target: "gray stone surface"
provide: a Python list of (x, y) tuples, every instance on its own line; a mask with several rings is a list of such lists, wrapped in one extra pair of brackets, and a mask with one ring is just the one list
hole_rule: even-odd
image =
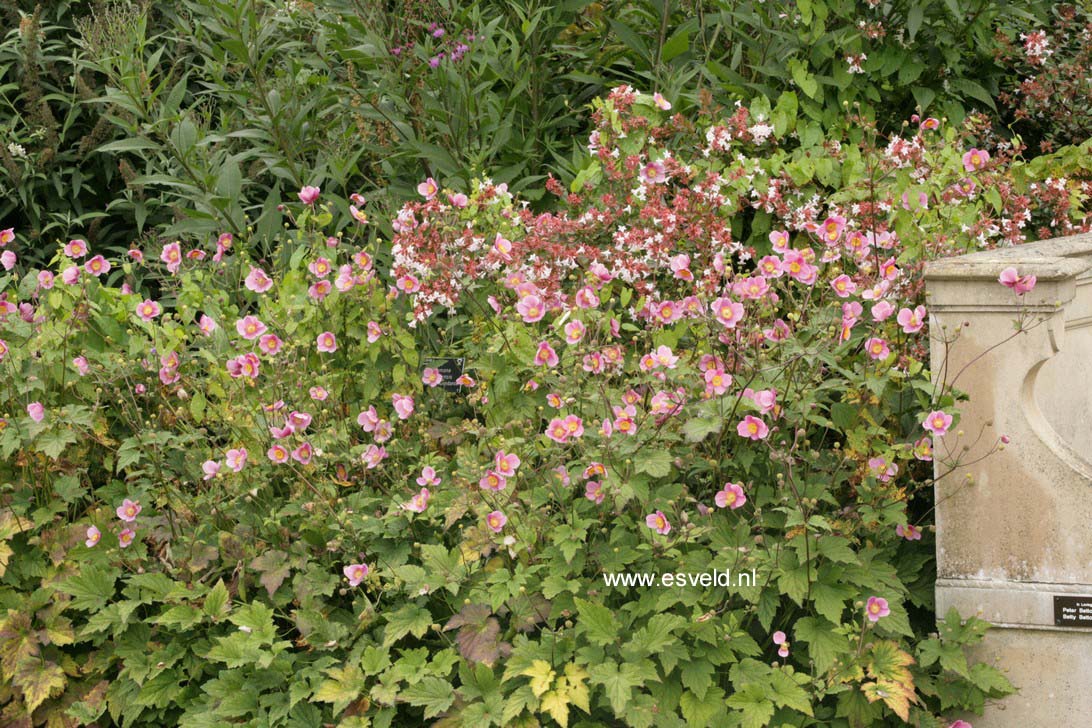
[[(947, 381), (971, 398), (960, 406), (961, 419), (948, 435), (934, 442), (937, 508), (938, 612), (954, 606), (965, 616), (977, 615), (996, 624), (978, 654), (1003, 668), (1021, 693), (989, 707), (985, 716), (972, 720), (976, 728), (1026, 728), (1030, 726), (1092, 727), (1092, 629), (1054, 626), (1053, 597), (1061, 594), (1092, 595), (1092, 234), (931, 262), (926, 267), (927, 301), (931, 318), (931, 363), (935, 381)], [(997, 281), (1002, 270), (1010, 266), (1039, 280), (1034, 290), (1020, 298)], [(1012, 438), (1009, 445), (991, 453), (1002, 434)], [(1023, 318), (1026, 330), (1017, 333), (1013, 322)]]

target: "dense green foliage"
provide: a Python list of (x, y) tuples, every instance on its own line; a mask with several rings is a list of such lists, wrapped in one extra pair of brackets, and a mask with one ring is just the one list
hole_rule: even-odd
[[(917, 262), (938, 252), (1013, 242), (1032, 210), (1016, 185), (1028, 172), (999, 151), (967, 161), (973, 128), (923, 127), (889, 140), (837, 146), (791, 112), (792, 96), (689, 125), (661, 110), (665, 102), (621, 88), (595, 107), (594, 155), (586, 159), (558, 213), (535, 215), (503, 186), (480, 181), (463, 192), (421, 183), (423, 201), (403, 206), (386, 241), (361, 224), (330, 237), (341, 202), (306, 188), (283, 215), (287, 227), (266, 257), (226, 233), (215, 243), (155, 244), (110, 262), (75, 240), (53, 254), (48, 267), (0, 279), (8, 304), (0, 356), (0, 480), (4, 481), (1, 672), (7, 692), (4, 721), (113, 719), (123, 724), (402, 725), (438, 720), (445, 725), (561, 724), (858, 726), (896, 720), (934, 726), (947, 709), (975, 709), (1010, 689), (997, 669), (968, 664), (961, 649), (980, 640), (986, 624), (951, 614), (933, 636), (930, 437), (950, 427), (956, 393), (934, 385), (918, 357), (924, 342)], [(753, 583), (611, 587), (606, 574), (706, 574), (753, 573)], [(439, 389), (425, 356), (463, 356), (468, 377), (453, 392)], [(1048, 214), (1059, 226), (1083, 224), (1083, 209), (1062, 205)]]

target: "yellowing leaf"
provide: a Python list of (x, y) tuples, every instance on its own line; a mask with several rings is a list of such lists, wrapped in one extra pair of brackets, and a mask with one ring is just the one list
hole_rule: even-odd
[(0, 671), (5, 679), (12, 679), (21, 663), (30, 658), (36, 657), (39, 653), (39, 643), (37, 635), (31, 628), (31, 618), (27, 613), (9, 609), (6, 618), (0, 621)]
[(863, 668), (855, 662), (849, 661), (845, 661), (831, 668), (831, 676), (836, 683), (845, 684), (856, 683), (864, 680), (865, 676)]
[(321, 683), (314, 695), (314, 700), (321, 702), (328, 702), (335, 704), (335, 712), (339, 712), (352, 701), (358, 697), (365, 685), (365, 678), (360, 669), (353, 666), (342, 668), (333, 668), (326, 670), (326, 674), (330, 677)]
[(909, 721), (909, 700), (904, 689), (899, 684), (887, 681), (873, 682), (862, 685), (862, 690), (870, 703), (881, 700), (904, 721)]
[(342, 718), (337, 725), (337, 728), (368, 728), (372, 725), (371, 720), (368, 716), (356, 715), (348, 716)]
[[(529, 685), (522, 685), (511, 693), (506, 700), (501, 718), (501, 725), (508, 726), (515, 724), (517, 717), (523, 715), (526, 709), (536, 709), (540, 701), (533, 695)], [(537, 724), (537, 720), (533, 721)]]
[(54, 663), (34, 658), (29, 658), (21, 661), (16, 671), (13, 682), (22, 692), (28, 713), (31, 713), (53, 693), (62, 691), (66, 684), (66, 678), (61, 667)]
[(567, 728), (569, 712), (569, 705), (568, 696), (559, 690), (555, 690), (549, 692), (542, 696), (541, 701), (541, 709), (549, 713), (552, 718), (564, 728)]
[(869, 646), (869, 660), (867, 664), (867, 671), (869, 676), (881, 681), (887, 681), (907, 685), (913, 691), (913, 678), (907, 666), (914, 663), (913, 657), (900, 649), (897, 643), (886, 641), (878, 641)]
[(50, 642), (55, 645), (60, 646), (71, 645), (74, 641), (74, 631), (70, 621), (66, 618), (62, 617), (56, 617), (46, 626), (46, 634)]
[(525, 669), (521, 674), (531, 678), (530, 686), (535, 696), (541, 698), (544, 693), (548, 690), (553, 683), (556, 674), (545, 660), (534, 660), (530, 668)]
[(4, 575), (11, 556), (13, 555), (13, 551), (6, 541), (0, 541), (0, 578)]
[(586, 713), (590, 713), (589, 692), (587, 685), (585, 683), (588, 677), (587, 671), (573, 662), (565, 666), (565, 679), (568, 683), (567, 690), (568, 700), (574, 705), (580, 708)]
[(468, 532), (467, 539), (460, 543), (458, 548), (464, 562), (470, 564), (477, 562), (482, 558), (483, 551), (490, 546), (484, 533), (472, 533)]
[(14, 514), (11, 510), (4, 510), (0, 512), (0, 540), (6, 541), (16, 534), (21, 533), (31, 528), (33, 524), (27, 519), (20, 518)]
[(878, 641), (869, 646), (867, 670), (869, 676), (875, 678), (876, 682), (862, 685), (862, 690), (870, 703), (881, 700), (903, 720), (908, 722), (909, 714), (909, 703), (917, 702), (913, 677), (908, 668), (914, 661), (912, 656), (900, 649), (897, 643), (886, 641)]

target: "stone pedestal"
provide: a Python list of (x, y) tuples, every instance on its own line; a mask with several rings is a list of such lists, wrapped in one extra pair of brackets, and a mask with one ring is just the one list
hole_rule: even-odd
[[(1080, 621), (1081, 596), (1092, 608), (1092, 236), (1078, 236), (932, 262), (926, 267), (927, 301), (931, 317), (931, 364), (935, 381), (947, 381), (970, 396), (957, 427), (934, 443), (938, 576), (936, 596), (939, 615), (954, 606), (963, 616), (977, 616), (996, 625), (975, 657), (998, 665), (1021, 692), (987, 708), (985, 717), (971, 719), (976, 728), (1092, 727), (1092, 611), (1088, 623)], [(1000, 272), (1014, 266), (1020, 275), (1037, 275), (1035, 289), (1020, 298), (997, 281)], [(989, 454), (1003, 434), (1012, 439), (1002, 450)], [(1023, 317), (1027, 330), (1016, 335), (1013, 322)]]

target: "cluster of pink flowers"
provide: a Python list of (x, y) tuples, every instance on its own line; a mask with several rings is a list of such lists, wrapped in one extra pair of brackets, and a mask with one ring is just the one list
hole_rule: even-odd
[(521, 463), (519, 456), (513, 453), (507, 453), (502, 450), (497, 452), (494, 458), (494, 467), (486, 471), (479, 483), (480, 487), (484, 490), (498, 492), (506, 488), (508, 483), (508, 479), (514, 477)]
[[(607, 493), (603, 490), (603, 483), (607, 473), (605, 466), (597, 461), (592, 461), (581, 474), (585, 481), (585, 488), (584, 497), (597, 505), (603, 503)], [(569, 477), (562, 465), (559, 475), (566, 486), (569, 482)]]
[[(497, 316), (523, 323), (537, 340), (529, 365), (541, 368), (545, 380), (572, 363), (591, 377), (609, 378), (625, 371), (629, 354), (622, 333), (622, 316), (655, 330), (681, 324), (709, 326), (713, 344), (728, 352), (751, 346), (774, 348), (793, 338), (795, 322), (785, 312), (785, 297), (818, 295), (818, 282), (839, 301), (840, 320), (835, 340), (849, 343), (857, 326), (881, 326), (893, 315), (904, 334), (919, 334), (927, 323), (925, 307), (897, 304), (908, 293), (905, 273), (896, 264), (898, 236), (884, 225), (879, 207), (823, 207), (813, 201), (789, 202), (784, 180), (756, 178), (751, 196), (729, 198), (726, 187), (749, 172), (745, 167), (698, 171), (654, 143), (643, 152), (625, 154), (619, 142), (623, 135), (644, 131), (641, 120), (622, 114), (620, 132), (600, 117), (592, 150), (614, 190), (591, 203), (572, 194), (568, 211), (540, 215), (520, 206), (505, 185), (482, 180), (471, 193), (443, 190), (432, 177), (417, 185), (422, 201), (405, 205), (394, 222), (390, 295), (408, 297), (418, 321), (440, 308), (454, 308), (470, 282), (492, 277), (503, 289), (486, 300)], [(649, 383), (607, 403), (593, 437), (637, 437), (648, 422), (658, 428), (693, 402), (735, 397), (742, 409), (734, 429), (739, 437), (759, 444), (777, 431), (780, 409), (774, 388), (754, 390), (737, 381), (739, 358), (710, 351), (696, 351), (700, 381), (688, 381), (680, 352), (663, 343), (635, 357)], [(265, 270), (251, 263), (243, 281), (257, 303), (234, 322), (237, 348), (224, 362), (231, 378), (257, 383), (267, 362), (286, 347), (273, 321), (263, 319), (261, 298), (277, 284)], [(310, 299), (319, 303), (335, 288), (343, 293), (375, 280), (371, 257), (361, 250), (339, 265), (337, 239), (328, 253), (307, 260)], [(371, 405), (357, 416), (358, 425), (373, 436), (359, 457), (368, 471), (381, 466), (396, 422), (410, 419), (416, 408), (412, 393), (391, 393), (388, 420)], [(271, 426), (266, 455), (270, 462), (310, 464), (316, 452), (303, 436), (312, 416), (278, 402), (270, 412), (290, 411)], [(770, 253), (762, 255), (733, 241), (730, 216), (735, 205), (775, 212), (784, 225), (769, 234)], [(730, 157), (735, 146), (769, 137), (742, 109), (718, 131), (711, 131), (709, 154)], [(586, 437), (584, 413), (559, 413), (545, 422), (544, 437), (559, 447)], [(503, 491), (521, 463), (517, 456), (501, 452), (478, 483), (484, 491)], [(424, 513), (439, 479), (433, 470), (422, 470), (418, 492), (400, 505), (407, 512)], [(616, 294), (620, 285), (633, 290), (635, 300), (618, 317), (592, 327), (604, 302)], [(878, 330), (858, 339), (869, 357), (885, 364), (893, 355), (890, 335)], [(889, 152), (895, 165), (919, 164), (924, 143), (916, 136)], [(185, 259), (202, 259), (175, 241), (164, 246), (159, 260), (175, 275)], [(714, 496), (718, 508), (738, 509), (748, 501), (741, 485), (729, 482)], [(160, 382), (172, 386), (180, 380), (180, 356), (173, 351), (161, 357)], [(604, 499), (605, 471), (585, 476), (585, 497), (598, 503)], [(333, 331), (321, 331), (314, 340), (314, 352), (334, 355), (342, 344)], [(984, 150), (970, 149), (962, 160), (968, 174), (984, 171), (991, 157)], [(924, 419), (923, 427), (936, 437), (946, 433), (952, 417), (938, 410)], [(163, 313), (160, 303), (145, 299), (135, 306), (136, 317), (150, 324)], [(640, 96), (631, 88), (616, 89), (609, 101), (621, 113)], [(245, 447), (227, 451), (226, 466), (238, 473), (247, 462)], [(318, 206), (322, 191), (308, 185), (297, 193), (301, 205)], [(110, 271), (110, 263), (96, 255), (82, 270), (95, 277)], [(86, 241), (71, 240), (63, 252), (73, 260), (89, 255)], [(421, 375), (421, 384), (433, 388), (443, 383), (439, 369), (427, 367)], [(205, 313), (196, 321), (200, 334), (211, 337), (220, 327)], [(664, 536), (672, 527), (660, 510), (646, 522)], [(213, 261), (218, 263), (232, 248), (231, 236), (219, 236)], [(1030, 290), (1034, 278), (1001, 279), (1019, 292)], [(220, 473), (221, 461), (208, 459), (202, 467), (206, 481)], [(371, 344), (384, 335), (379, 323), (370, 320), (366, 337)], [(329, 393), (317, 384), (307, 388), (312, 401), (323, 402)], [(914, 453), (925, 460), (932, 444), (923, 437)], [(652, 105), (665, 112), (672, 107), (663, 96), (652, 96)], [(937, 119), (920, 121), (920, 134), (939, 127)], [(355, 220), (365, 201), (356, 194), (351, 198)], [(547, 402), (560, 411), (564, 399), (555, 393)], [(894, 474), (886, 464), (878, 476), (889, 479)], [(929, 200), (918, 197), (911, 207), (927, 207)], [(865, 324), (864, 304), (871, 306), (871, 323)], [(476, 227), (475, 219), (488, 220), (489, 229)]]
[[(738, 351), (756, 347), (772, 350), (795, 338), (800, 319), (792, 313), (800, 299), (833, 301), (833, 341), (860, 353), (882, 371), (907, 367), (908, 356), (923, 351), (930, 312), (918, 302), (918, 269), (899, 265), (902, 242), (891, 223), (891, 211), (921, 212), (974, 198), (985, 185), (992, 185), (1005, 158), (978, 147), (964, 147), (960, 181), (938, 194), (916, 188), (891, 199), (840, 205), (792, 195), (791, 179), (767, 179), (747, 165), (739, 146), (767, 140), (743, 109), (725, 124), (710, 129), (703, 157), (724, 160), (707, 168), (688, 164), (657, 144), (659, 128), (625, 112), (641, 95), (629, 88), (616, 89), (602, 110), (589, 147), (601, 168), (603, 192), (593, 199), (550, 185), (569, 205), (559, 213), (536, 214), (521, 206), (505, 185), (482, 181), (466, 193), (444, 190), (431, 178), (417, 188), (423, 201), (406, 204), (395, 222), (392, 295), (408, 298), (416, 321), (459, 306), (471, 283), (491, 278), (502, 285), (483, 301), (501, 321), (522, 324), (532, 344), (527, 364), (542, 371), (526, 382), (528, 392), (547, 385), (545, 403), (557, 413), (544, 419), (546, 439), (560, 447), (586, 435), (587, 412), (565, 413), (573, 402), (552, 389), (573, 370), (608, 381), (627, 370), (631, 360), (644, 378), (639, 390), (605, 402), (592, 438), (644, 436), (647, 421), (657, 428), (692, 404), (722, 398), (735, 402), (735, 434), (759, 447), (779, 434), (782, 414), (774, 381), (745, 388)], [(892, 140), (884, 155), (891, 169), (907, 169), (924, 184), (929, 173), (927, 136), (941, 128), (940, 119), (915, 117), (916, 134)], [(760, 251), (734, 242), (727, 215), (748, 207), (773, 214), (781, 225), (769, 233), (770, 249)], [(676, 349), (674, 342), (632, 352), (622, 329), (634, 326), (653, 332), (663, 329), (710, 332), (710, 348)], [(1007, 218), (971, 230), (985, 245), (994, 233), (1015, 241), (1026, 218), (1026, 203), (1002, 185), (998, 187)], [(923, 461), (931, 461), (933, 439), (948, 433), (954, 416), (939, 409), (922, 416), (923, 435), (901, 452)], [(713, 498), (720, 509), (738, 509), (748, 501), (741, 484), (727, 483)], [(868, 471), (880, 483), (892, 482), (901, 472), (888, 454), (870, 458)], [(503, 491), (510, 477), (491, 467), (480, 478), (481, 489)], [(585, 477), (584, 496), (597, 504), (605, 500), (604, 477)], [(646, 515), (646, 526), (663, 536), (672, 530), (667, 514), (658, 510)], [(1002, 282), (1022, 294), (1034, 287), (1035, 278), (1003, 275)], [(620, 140), (645, 133), (651, 140), (641, 152)], [(910, 540), (922, 538), (919, 528), (903, 523), (897, 535)], [(426, 370), (421, 378), (426, 387), (439, 384), (439, 372)], [(754, 179), (753, 187), (727, 192), (738, 179)], [(616, 304), (619, 291), (633, 291), (620, 312)], [(666, 111), (671, 105), (660, 96), (652, 104)], [(696, 362), (701, 381), (691, 376)]]
[[(246, 448), (241, 447), (239, 448), (231, 448), (225, 452), (224, 463), (228, 469), (236, 473), (241, 472), (245, 466), (248, 460), (249, 454)], [(205, 461), (202, 466), (205, 481), (211, 480), (219, 475), (222, 469), (222, 465), (219, 461), (210, 459)]]
[(555, 442), (561, 444), (580, 438), (584, 433), (584, 424), (582, 419), (578, 415), (570, 414), (563, 418), (557, 417), (551, 419), (546, 428), (546, 436)]
[[(115, 510), (117, 517), (125, 524), (118, 533), (118, 543), (120, 548), (128, 548), (135, 540), (136, 532), (131, 524), (134, 524), (142, 510), (140, 503), (125, 497), (122, 503)], [(95, 546), (101, 541), (102, 533), (98, 527), (91, 525), (86, 530), (85, 544), (89, 549)]]
[(254, 380), (259, 376), (261, 369), (261, 359), (256, 353), (248, 352), (249, 353), (239, 355), (227, 361), (226, 366), (229, 375), (233, 378), (240, 378)]
[[(450, 63), (458, 63), (470, 49), (476, 38), (476, 34), (465, 29), (461, 34), (449, 33), (446, 27), (433, 21), (427, 27), (427, 35), (422, 39), (431, 50), (424, 51), (425, 55), (431, 54), (427, 61), (427, 66), (433, 69), (437, 68), (446, 61)], [(418, 45), (412, 40), (390, 47), (390, 55), (397, 59), (409, 59)]]
[[(302, 465), (309, 465), (315, 454), (315, 450), (311, 443), (305, 440), (293, 449), (283, 441), (295, 435), (302, 435), (312, 423), (312, 415), (308, 413), (294, 410), (283, 416), (283, 425), (269, 425), (269, 432), (275, 440), (267, 452), (268, 459), (275, 464), (287, 463), (291, 459)], [(271, 415), (286, 408), (283, 401), (278, 401), (263, 409)]]

